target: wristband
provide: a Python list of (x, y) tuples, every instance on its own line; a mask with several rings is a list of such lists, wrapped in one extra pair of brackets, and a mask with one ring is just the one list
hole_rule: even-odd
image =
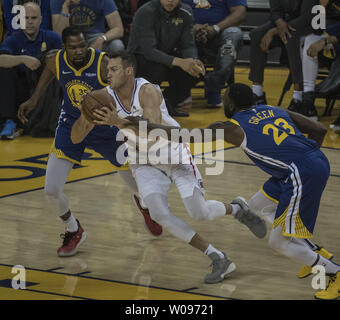
[(105, 35), (101, 35), (101, 36), (104, 40), (106, 42), (107, 41), (107, 37)]
[(62, 12), (61, 11), (61, 15), (68, 18), (70, 17), (70, 14), (66, 14)]

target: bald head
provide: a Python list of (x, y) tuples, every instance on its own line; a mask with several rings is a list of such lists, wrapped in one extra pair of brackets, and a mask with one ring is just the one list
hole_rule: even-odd
[(34, 40), (38, 34), (39, 33), (39, 29), (42, 22), (42, 18), (40, 6), (37, 4), (33, 2), (28, 2), (24, 4), (25, 12), (25, 17), (26, 27), (24, 31), (27, 37), (31, 38)]

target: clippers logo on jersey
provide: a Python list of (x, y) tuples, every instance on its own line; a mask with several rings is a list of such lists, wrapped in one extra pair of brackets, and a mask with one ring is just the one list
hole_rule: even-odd
[(88, 92), (92, 91), (93, 87), (86, 82), (84, 81), (77, 80), (73, 80), (65, 84), (65, 87), (67, 91), (67, 94), (74, 107), (79, 108), (80, 101), (82, 96)]

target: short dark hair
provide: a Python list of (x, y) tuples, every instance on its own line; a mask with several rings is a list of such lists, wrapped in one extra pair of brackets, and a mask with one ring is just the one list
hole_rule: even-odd
[(74, 26), (68, 26), (70, 27), (66, 27), (62, 32), (62, 41), (65, 45), (66, 44), (67, 38), (71, 36), (75, 36), (83, 34), (83, 35), (86, 41), (86, 36), (82, 29), (78, 27)]
[(119, 51), (110, 53), (108, 56), (110, 59), (121, 58), (124, 68), (128, 67), (132, 67), (133, 68), (135, 73), (136, 73), (137, 66), (137, 62), (135, 57), (134, 54), (129, 52), (125, 50), (121, 50)]
[(248, 85), (240, 83), (235, 83), (230, 85), (228, 95), (234, 104), (238, 109), (247, 109), (251, 108), (254, 104), (254, 98), (252, 90)]

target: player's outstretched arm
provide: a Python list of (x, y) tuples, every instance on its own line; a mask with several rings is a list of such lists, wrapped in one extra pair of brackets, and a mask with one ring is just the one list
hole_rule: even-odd
[(46, 90), (49, 85), (55, 76), (56, 74), (56, 55), (58, 51), (54, 50), (46, 55), (45, 62), (45, 67), (41, 75), (38, 83), (31, 98), (25, 102), (20, 105), (17, 114), (19, 119), (22, 123), (26, 123), (28, 121), (27, 116), (36, 106), (40, 98)]
[[(164, 130), (168, 139), (175, 142), (184, 143), (194, 143), (196, 139), (195, 140), (194, 130), (199, 131), (203, 142), (208, 142), (215, 141), (222, 138), (226, 142), (230, 143), (236, 146), (240, 146), (244, 139), (244, 133), (242, 129), (238, 126), (228, 121), (226, 122), (216, 122), (212, 124), (207, 128), (193, 129), (190, 135), (190, 129), (183, 128), (179, 128), (175, 126), (168, 126), (157, 123), (151, 123), (148, 119), (135, 117), (130, 117), (126, 119), (131, 123), (131, 125), (138, 129), (141, 121), (145, 121), (147, 124), (147, 129), (148, 133), (155, 129), (159, 129)], [(191, 141), (182, 138), (188, 137)], [(222, 130), (219, 133), (218, 130)]]
[(302, 133), (307, 134), (308, 134), (308, 138), (309, 138), (317, 142), (318, 146), (321, 147), (324, 139), (327, 133), (327, 129), (322, 123), (315, 121), (312, 120), (298, 113), (293, 112), (289, 111), (286, 110), (297, 127)]
[[(88, 121), (85, 116), (83, 111), (82, 110), (82, 101), (84, 97), (83, 95), (79, 104), (79, 108), (81, 112), (81, 113), (80, 117), (76, 120), (72, 127), (71, 132), (71, 140), (73, 144), (77, 144), (82, 142), (93, 128), (95, 124)], [(106, 89), (102, 89), (100, 90), (104, 90)]]

